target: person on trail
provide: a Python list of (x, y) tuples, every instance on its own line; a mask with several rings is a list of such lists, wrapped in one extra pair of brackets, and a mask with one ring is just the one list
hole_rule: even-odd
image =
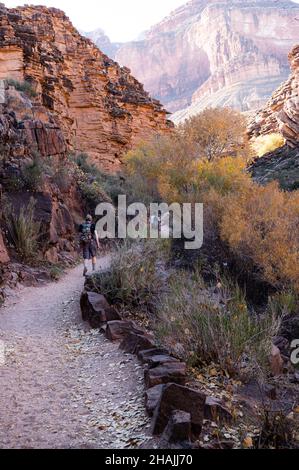
[(96, 261), (97, 249), (99, 249), (99, 241), (97, 231), (91, 215), (87, 215), (85, 222), (81, 224), (79, 228), (80, 238), (80, 244), (83, 252), (84, 266), (83, 276), (86, 276), (88, 269), (88, 262), (91, 258), (92, 262), (92, 268), (94, 272), (96, 269)]

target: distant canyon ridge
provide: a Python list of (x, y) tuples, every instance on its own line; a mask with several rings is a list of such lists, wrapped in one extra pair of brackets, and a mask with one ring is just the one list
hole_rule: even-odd
[(113, 44), (101, 29), (86, 35), (103, 51), (119, 63), (130, 68), (133, 74), (155, 98), (159, 99), (173, 115), (172, 120), (179, 122), (209, 106), (232, 106), (244, 112), (255, 110), (263, 106), (272, 93), (290, 74), (288, 59), (288, 53), (299, 41), (299, 5), (289, 0), (192, 0), (174, 11), (169, 16), (146, 32), (140, 40), (122, 44)]

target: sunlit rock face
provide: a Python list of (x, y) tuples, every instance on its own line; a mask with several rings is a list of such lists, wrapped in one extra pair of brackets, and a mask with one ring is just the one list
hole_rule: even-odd
[(208, 106), (232, 106), (246, 112), (261, 107), (278, 85), (287, 78), (290, 72), (287, 57), (289, 50), (298, 42), (299, 6), (291, 1), (255, 0), (193, 0), (175, 11), (169, 16), (146, 33), (144, 40), (122, 45), (117, 51), (115, 57), (120, 64), (128, 66), (136, 76), (154, 96), (161, 100), (169, 110), (175, 112), (173, 119), (178, 122)]
[(167, 114), (158, 101), (152, 99), (139, 82), (130, 74), (130, 70), (121, 67), (98, 49), (91, 40), (81, 36), (62, 11), (52, 8), (27, 6), (9, 10), (2, 4), (0, 8), (0, 79), (10, 78), (21, 81), (25, 80), (31, 83), (36, 95), (33, 101), (35, 115), (47, 128), (60, 127), (67, 150), (87, 152), (93, 161), (106, 170), (117, 171), (121, 164), (122, 155), (135, 144), (141, 140), (148, 139), (152, 134), (170, 132), (171, 124), (167, 119)]
[(277, 90), (273, 94), (267, 103), (252, 120), (248, 128), (250, 137), (256, 137), (274, 132), (280, 132), (286, 140), (287, 145), (292, 148), (299, 147), (299, 44), (292, 49), (289, 55), (290, 64), (292, 73), (288, 80), (281, 84)]

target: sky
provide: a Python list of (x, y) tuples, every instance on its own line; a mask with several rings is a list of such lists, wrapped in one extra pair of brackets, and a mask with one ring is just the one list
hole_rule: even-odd
[[(99, 28), (103, 29), (113, 42), (124, 42), (136, 39), (143, 32), (158, 22), (179, 6), (185, 4), (189, 0), (84, 0), (82, 3), (77, 0), (24, 0), (1, 0), (8, 7), (13, 7), (26, 4), (44, 5), (59, 8), (65, 11), (75, 26), (82, 31), (88, 32)], [(298, 4), (299, 0), (292, 0)]]
[(1, 0), (8, 7), (13, 7), (26, 4), (35, 5), (44, 5), (58, 8), (64, 10), (67, 15), (72, 21), (75, 27), (83, 31), (89, 32), (95, 29), (102, 28), (113, 42), (118, 42), (129, 41), (135, 39), (144, 31), (148, 29), (166, 16), (177, 7), (187, 3), (187, 0), (84, 0), (83, 2), (76, 0), (25, 0), (27, 1)]

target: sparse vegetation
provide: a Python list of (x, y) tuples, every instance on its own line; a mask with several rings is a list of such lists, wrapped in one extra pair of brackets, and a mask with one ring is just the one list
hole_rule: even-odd
[(22, 169), (22, 175), (23, 187), (34, 192), (40, 189), (42, 183), (43, 177), (43, 165), (41, 159), (39, 155), (34, 155), (32, 163), (25, 165)]
[[(152, 309), (157, 295), (164, 288), (163, 276), (163, 259), (167, 254), (167, 247), (162, 243), (157, 244), (152, 241), (141, 241), (132, 245), (130, 242), (123, 245), (118, 246), (111, 263), (111, 267), (105, 272), (95, 275), (91, 281), (92, 283), (91, 287), (97, 290), (106, 296), (111, 302), (119, 304), (125, 308)], [(159, 253), (164, 255), (160, 257), (156, 256)]]
[(8, 85), (14, 87), (16, 90), (21, 92), (27, 95), (28, 97), (33, 98), (37, 96), (37, 94), (33, 86), (30, 82), (25, 80), (23, 81), (16, 80), (11, 78), (9, 78), (6, 80)]
[[(96, 205), (103, 200), (111, 199), (112, 201), (117, 202), (117, 198), (119, 194), (126, 194), (126, 190), (124, 187), (124, 179), (119, 175), (113, 175), (103, 172), (95, 165), (89, 162), (88, 155), (84, 153), (80, 153), (75, 155), (71, 155), (70, 159), (76, 166), (79, 170), (80, 174), (79, 179), (82, 183), (81, 190), (93, 206), (96, 200)], [(90, 188), (87, 186), (93, 186)]]
[(38, 248), (38, 241), (40, 233), (40, 223), (36, 221), (34, 216), (35, 206), (35, 199), (31, 198), (27, 206), (22, 206), (18, 214), (17, 212), (7, 205), (4, 216), (5, 217), (5, 221), (9, 236), (15, 248), (19, 255), (24, 261), (29, 262), (33, 260), (36, 256)]
[(155, 325), (163, 344), (167, 344), (170, 349), (175, 345), (180, 344), (182, 359), (186, 360), (192, 365), (208, 364), (212, 362), (220, 364), (223, 369), (233, 374), (238, 372), (240, 374), (244, 365), (256, 374), (261, 369), (267, 369), (272, 340), (277, 331), (279, 323), (276, 318), (268, 313), (261, 317), (257, 317), (254, 312), (249, 310), (244, 294), (239, 287), (223, 277), (217, 296), (205, 284), (199, 271), (197, 269), (191, 276), (189, 272), (181, 272), (170, 279), (168, 291), (162, 296), (157, 309), (158, 313), (158, 319)]

